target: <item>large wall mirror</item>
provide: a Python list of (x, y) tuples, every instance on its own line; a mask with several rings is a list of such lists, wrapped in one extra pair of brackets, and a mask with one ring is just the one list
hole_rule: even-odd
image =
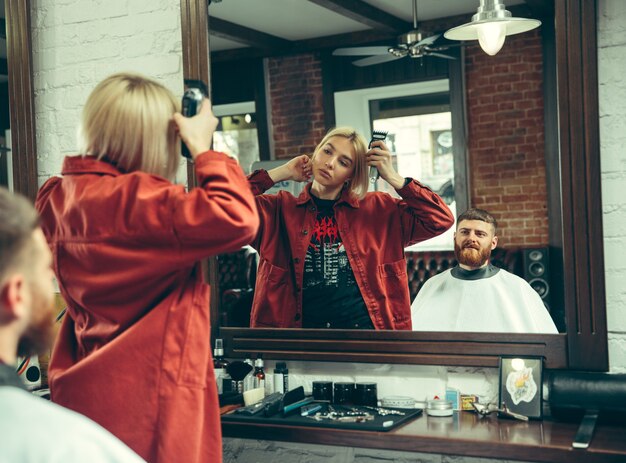
[[(608, 366), (602, 240), (590, 238), (602, 236), (600, 190), (595, 24), (596, 2), (577, 0), (515, 2), (515, 14), (525, 9), (544, 21), (540, 37), (550, 37), (549, 27), (554, 24), (554, 48), (543, 45), (542, 60), (554, 63), (556, 89), (552, 94), (554, 101), (542, 96), (545, 101), (546, 164), (555, 167), (546, 171), (546, 217), (550, 217), (547, 242), (554, 257), (561, 261), (564, 329), (559, 335), (389, 332), (350, 332), (330, 330), (280, 330), (213, 327), (225, 339), (230, 354), (238, 356), (253, 352), (264, 352), (267, 358), (497, 366), (497, 355), (512, 353), (543, 355), (548, 367), (605, 370)], [(254, 101), (254, 120), (244, 121), (257, 130), (259, 160), (277, 158), (299, 153), (281, 152), (275, 136), (278, 126), (268, 87), (269, 64), (287, 63), (281, 59), (309, 53), (319, 57), (320, 61), (331, 60), (330, 51), (338, 46), (385, 43), (411, 27), (406, 12), (411, 10), (411, 2), (390, 0), (355, 2), (348, 8), (341, 1), (276, 2), (283, 6), (280, 17), (283, 22), (290, 9), (323, 8), (335, 15), (339, 13), (352, 24), (343, 34), (304, 39), (280, 38), (263, 31), (268, 12), (256, 14), (249, 2), (239, 10), (238, 17), (246, 19), (246, 24), (207, 16), (211, 8), (243, 0), (227, 0), (209, 5), (204, 0), (181, 0), (184, 76), (210, 81), (209, 58), (214, 69), (221, 62), (239, 72), (231, 79), (243, 89), (252, 88), (248, 102)], [(8, 88), (12, 142), (14, 189), (33, 197), (37, 189), (30, 42), (30, 2), (5, 0)], [(293, 131), (303, 142), (303, 149), (308, 151), (326, 129), (334, 124), (334, 100), (331, 95), (352, 78), (348, 70), (342, 75), (331, 74), (352, 66), (327, 66), (320, 82), (332, 82), (333, 93), (323, 92), (321, 99), (305, 103), (322, 105), (325, 110), (319, 116), (311, 140), (304, 140), (301, 132)], [(452, 83), (457, 74), (450, 72), (451, 64), (425, 60), (416, 72), (423, 76), (450, 78), (451, 96), (455, 85), (464, 86), (469, 76)], [(212, 310), (215, 321), (220, 312), (218, 260), (209, 262), (210, 277), (213, 287)], [(234, 41), (234, 36), (253, 46), (240, 51), (237, 46), (208, 54), (209, 30), (215, 31), (210, 43)], [(459, 17), (431, 20), (441, 30), (466, 21), (477, 5), (478, 1)], [(373, 86), (381, 72), (373, 65), (360, 82), (361, 87)], [(474, 178), (469, 164), (466, 179)], [(292, 13), (312, 17), (305, 10)], [(261, 93), (267, 97), (261, 100), (255, 97)], [(471, 134), (471, 122), (464, 129)], [(464, 72), (470, 72), (466, 60)]]
[[(475, 185), (481, 181), (480, 146), (489, 146), (489, 135), (480, 124), (472, 98), (498, 85), (505, 86), (513, 80), (511, 75), (485, 80), (484, 76), (519, 53), (540, 53), (539, 62), (530, 70), (519, 67), (522, 80), (531, 80), (540, 74), (542, 104), (531, 120), (517, 122), (506, 141), (514, 147), (525, 134), (528, 142), (538, 120), (543, 124), (540, 151), (542, 171), (534, 188), (542, 194), (533, 198), (541, 210), (533, 216), (535, 224), (525, 229), (523, 221), (510, 216), (511, 226), (505, 233), (511, 244), (548, 244), (554, 277), (555, 319), (562, 335), (516, 335), (457, 333), (344, 332), (307, 330), (252, 330), (221, 325), (220, 335), (226, 337), (234, 354), (261, 351), (278, 358), (293, 358), (495, 365), (496, 356), (510, 352), (544, 355), (550, 368), (607, 369), (605, 309), (601, 242), (591, 246), (583, 237), (601, 230), (597, 122), (588, 116), (597, 114), (595, 47), (595, 5), (570, 1), (512, 2), (514, 14), (538, 17), (544, 22), (539, 33), (507, 38), (513, 45), (495, 57), (487, 57), (475, 46), (460, 53), (455, 65), (447, 60), (428, 57), (398, 66), (398, 61), (359, 69), (330, 55), (333, 48), (386, 43), (396, 32), (410, 28), (411, 1), (399, 2), (377, 1), (357, 2), (348, 9), (340, 2), (314, 1), (285, 5), (280, 18), (294, 14), (292, 30), (278, 34), (272, 29), (271, 12), (256, 11), (253, 5), (232, 0), (229, 13), (226, 3), (209, 5), (209, 21), (213, 98), (216, 106), (234, 104), (238, 98), (253, 101), (254, 123), (246, 129), (257, 129), (259, 159), (285, 158), (310, 150), (328, 127), (333, 126), (341, 109), (335, 107), (338, 92), (412, 82), (427, 82), (443, 77), (451, 81), (452, 113), (457, 119), (455, 145), (460, 148), (453, 159), (467, 162), (465, 175), (457, 185), (462, 203), (493, 209), (497, 204), (479, 195)], [(465, 21), (476, 7), (475, 2), (449, 2), (462, 10), (447, 9), (438, 2), (420, 1), (418, 10), (427, 11), (425, 27), (438, 32)], [(298, 38), (298, 18), (317, 17), (330, 29), (333, 21), (323, 16), (326, 8), (335, 20), (337, 14), (343, 15), (344, 33), (312, 38)], [(492, 118), (521, 117), (514, 102), (524, 96), (520, 93), (511, 97), (510, 104), (491, 107)], [(495, 179), (529, 167), (512, 152), (507, 172), (491, 172), (483, 178)], [(289, 84), (294, 81), (299, 88), (321, 86), (321, 98), (308, 99)], [(222, 119), (224, 132), (237, 130), (230, 124), (245, 113), (228, 115), (227, 108)], [(308, 70), (298, 79), (284, 77), (289, 66)], [(470, 114), (456, 113), (463, 105), (466, 101)], [(222, 316), (219, 297), (213, 314)], [(222, 82), (229, 78), (238, 85), (234, 88)], [(498, 195), (496, 185), (484, 195)], [(533, 243), (532, 233), (545, 234)], [(501, 214), (518, 215), (514, 208)], [(232, 14), (232, 7), (248, 14)], [(281, 101), (281, 91), (292, 104)], [(573, 71), (578, 64), (586, 73)], [(310, 71), (313, 60), (318, 68)]]

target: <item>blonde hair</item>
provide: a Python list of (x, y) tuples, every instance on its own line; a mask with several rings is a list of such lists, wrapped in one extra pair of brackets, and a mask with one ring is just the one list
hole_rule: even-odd
[(79, 147), (84, 154), (90, 154), (113, 163), (121, 170), (126, 172), (141, 171), (170, 178), (174, 178), (179, 162), (180, 145), (172, 115), (179, 110), (179, 105), (172, 92), (159, 83), (138, 74), (120, 73), (109, 76), (99, 83), (91, 93), (83, 109), (81, 123), (79, 130)]
[(312, 157), (313, 159), (327, 142), (333, 137), (342, 137), (348, 139), (352, 144), (354, 150), (355, 158), (354, 172), (348, 183), (348, 188), (351, 193), (360, 199), (364, 197), (367, 192), (369, 184), (367, 164), (365, 156), (367, 152), (367, 143), (364, 137), (351, 127), (345, 126), (331, 129), (317, 146)]

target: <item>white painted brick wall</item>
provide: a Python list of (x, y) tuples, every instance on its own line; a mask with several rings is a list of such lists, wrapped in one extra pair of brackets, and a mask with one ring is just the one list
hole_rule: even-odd
[(624, 76), (626, 72), (626, 2), (619, 0), (600, 0), (598, 11), (598, 66), (602, 191), (606, 287), (609, 355), (610, 371), (616, 373), (626, 373), (626, 198), (623, 193), (626, 183), (626, 108), (626, 80)]
[(182, 68), (182, 43), (180, 25), (180, 0), (33, 0), (31, 4), (35, 106), (38, 154), (38, 176), (40, 185), (51, 176), (59, 174), (63, 156), (77, 154), (76, 130), (84, 102), (97, 83), (112, 73), (126, 71), (140, 72), (161, 82), (178, 95), (182, 94), (183, 81)]

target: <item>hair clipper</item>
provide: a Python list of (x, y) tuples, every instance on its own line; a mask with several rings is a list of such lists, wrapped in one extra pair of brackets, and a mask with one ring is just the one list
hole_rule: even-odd
[[(378, 131), (374, 130), (372, 133), (372, 137), (369, 143), (368, 148), (369, 150), (374, 141), (382, 140), (384, 141), (388, 133), (387, 131)], [(377, 167), (371, 166), (369, 170), (369, 178), (371, 183), (375, 183), (379, 177), (379, 173)]]
[[(205, 96), (201, 88), (197, 87), (189, 87), (184, 93), (182, 100), (182, 109), (181, 114), (186, 117), (192, 117), (196, 115), (200, 109)], [(185, 157), (191, 159), (191, 155), (186, 145), (182, 141), (181, 154)]]

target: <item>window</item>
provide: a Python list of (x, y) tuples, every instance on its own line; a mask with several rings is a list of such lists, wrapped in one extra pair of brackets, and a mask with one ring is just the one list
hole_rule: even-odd
[(241, 103), (213, 106), (214, 114), (219, 118), (219, 123), (213, 137), (213, 150), (224, 152), (237, 158), (242, 168), (246, 174), (249, 174), (253, 163), (259, 161), (259, 147), (256, 120), (255, 107), (254, 102)]
[[(453, 135), (448, 80), (438, 80), (427, 82), (356, 90), (335, 93), (335, 101), (337, 125), (350, 125), (368, 137), (372, 130), (388, 131), (387, 144), (394, 157), (394, 165), (400, 175), (414, 178), (425, 184), (441, 196), (456, 216), (455, 167), (453, 149)], [(452, 250), (454, 226), (444, 234), (411, 247), (411, 251), (436, 250)], [(393, 195), (398, 195), (386, 182), (379, 180), (371, 189), (388, 192)]]

